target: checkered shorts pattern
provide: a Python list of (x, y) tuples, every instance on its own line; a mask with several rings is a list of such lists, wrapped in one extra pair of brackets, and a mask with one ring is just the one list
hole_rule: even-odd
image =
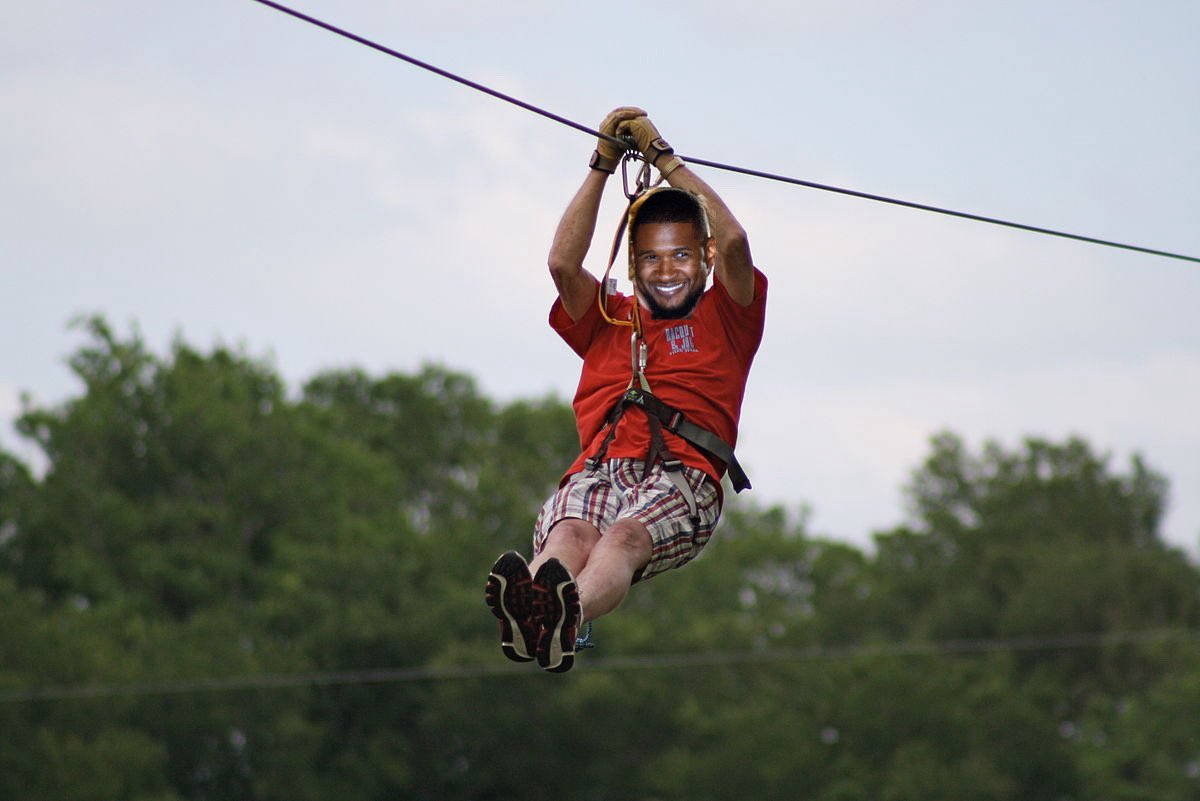
[(534, 552), (540, 554), (554, 525), (563, 519), (576, 518), (590, 523), (603, 533), (616, 521), (625, 518), (635, 519), (646, 527), (652, 537), (652, 558), (635, 581), (684, 565), (699, 554), (711, 537), (721, 511), (717, 488), (703, 471), (685, 466), (684, 475), (695, 496), (700, 524), (694, 529), (689, 514), (687, 501), (659, 464), (655, 464), (643, 482), (644, 461), (635, 459), (615, 458), (603, 463), (593, 471), (585, 470), (575, 474), (545, 503), (537, 519), (534, 532)]

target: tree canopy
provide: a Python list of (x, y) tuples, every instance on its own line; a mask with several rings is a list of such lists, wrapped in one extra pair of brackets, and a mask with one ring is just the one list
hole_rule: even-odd
[(497, 404), (467, 376), (436, 366), (378, 377), (353, 369), (328, 371), (290, 392), (271, 364), (225, 346), (203, 352), (178, 339), (163, 356), (97, 318), (86, 322), (87, 341), (69, 360), (84, 389), (62, 405), (26, 408), (18, 427), (46, 455), (44, 473), (0, 452), (0, 799), (140, 801), (310, 799), (739, 799), (747, 797), (908, 801), (1200, 798), (1200, 571), (1159, 536), (1168, 483), (1139, 457), (1120, 467), (1079, 438), (970, 448), (954, 433), (938, 433), (904, 491), (912, 514), (865, 549), (810, 535), (802, 514), (733, 501), (706, 553), (685, 569), (638, 585), (622, 608), (596, 626), (600, 646), (564, 677), (513, 669), (501, 658), (482, 594), (487, 567), (506, 548), (527, 551), (533, 516), (578, 448), (570, 407), (553, 397)]

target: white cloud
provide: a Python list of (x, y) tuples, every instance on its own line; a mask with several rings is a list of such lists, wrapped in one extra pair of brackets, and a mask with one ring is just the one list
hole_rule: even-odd
[(964, 436), (976, 448), (985, 439), (998, 439), (1008, 447), (1016, 447), (1024, 436), (1044, 436), (1058, 442), (1077, 433), (1101, 453), (1112, 452), (1114, 470), (1125, 471), (1127, 458), (1136, 451), (1173, 481), (1172, 505), (1164, 529), (1170, 542), (1196, 553), (1200, 532), (1194, 529), (1200, 510), (1193, 488), (1200, 484), (1200, 424), (1190, 410), (1200, 408), (1200, 355), (1158, 355), (1139, 365), (1076, 363), (979, 378), (897, 379), (868, 386), (807, 383), (803, 374), (783, 381), (778, 373), (753, 375), (742, 431), (742, 451), (763, 498), (790, 504), (802, 499), (814, 505), (816, 528), (865, 544), (872, 528), (890, 527), (904, 521), (899, 489), (926, 454), (929, 435), (945, 428)]

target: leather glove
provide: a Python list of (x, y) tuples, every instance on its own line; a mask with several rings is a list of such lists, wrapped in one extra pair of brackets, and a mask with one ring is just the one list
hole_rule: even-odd
[[(610, 174), (614, 173), (625, 152), (625, 148), (601, 137), (597, 142), (597, 147), (588, 166)], [(621, 107), (609, 113), (598, 127), (600, 132), (609, 136), (618, 137), (618, 126), (628, 120), (646, 114), (643, 110), (633, 107)]]
[(664, 178), (684, 163), (674, 155), (674, 150), (661, 136), (657, 129), (647, 116), (643, 115), (623, 122), (618, 127), (618, 135), (632, 135), (638, 147), (649, 163), (656, 167)]

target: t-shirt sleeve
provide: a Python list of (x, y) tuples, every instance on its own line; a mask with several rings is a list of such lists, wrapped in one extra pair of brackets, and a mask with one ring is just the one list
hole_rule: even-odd
[[(556, 297), (549, 314), (549, 323), (552, 328), (580, 357), (584, 357), (596, 333), (598, 326), (603, 322), (598, 308), (595, 291), (585, 314), (578, 320), (573, 320), (563, 304), (561, 298)], [(595, 285), (597, 292), (600, 282), (596, 281)]]
[(732, 299), (721, 282), (714, 281), (714, 291), (717, 311), (726, 335), (736, 351), (747, 363), (751, 361), (761, 342), (765, 321), (765, 312), (768, 282), (766, 276), (758, 269), (754, 267), (754, 299), (746, 306), (742, 306)]

